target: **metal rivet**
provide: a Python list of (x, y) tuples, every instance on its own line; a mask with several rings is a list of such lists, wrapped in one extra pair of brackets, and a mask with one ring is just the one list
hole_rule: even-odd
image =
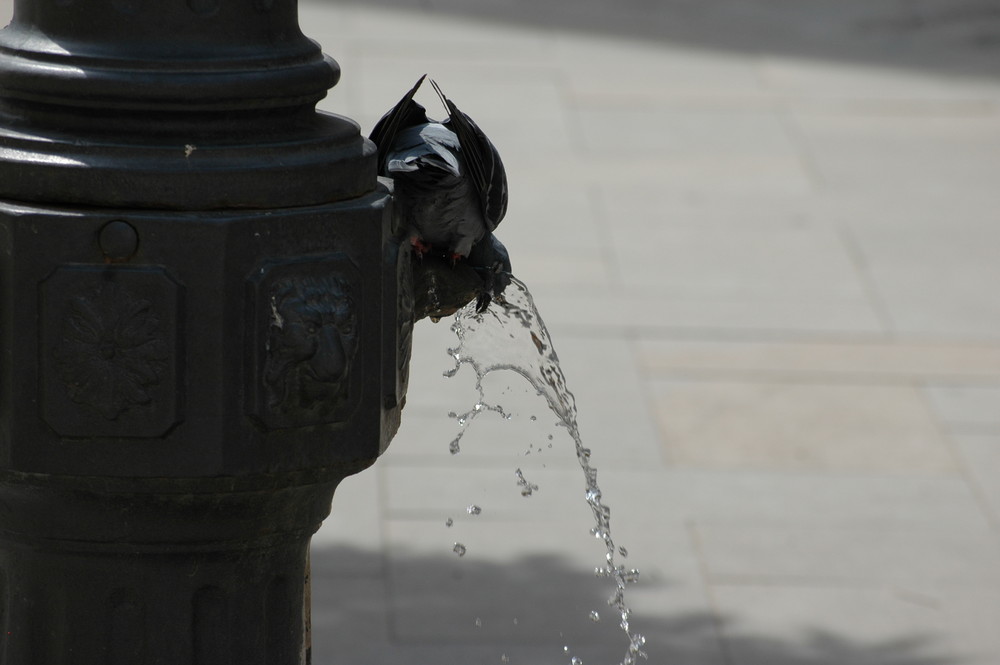
[(114, 220), (104, 225), (100, 232), (99, 239), (100, 247), (106, 259), (112, 262), (126, 261), (136, 253), (139, 241), (136, 229), (129, 223), (119, 220)]

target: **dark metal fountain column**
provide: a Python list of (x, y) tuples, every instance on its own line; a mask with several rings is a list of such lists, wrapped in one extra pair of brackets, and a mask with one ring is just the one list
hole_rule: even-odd
[(394, 435), (405, 390), (411, 324), (408, 253), (395, 237), (389, 192), (376, 180), (373, 150), (351, 120), (315, 112), (314, 105), (338, 79), (340, 69), (298, 30), (295, 0), (18, 0), (13, 23), (0, 33), (0, 662), (19, 665), (120, 664), (292, 665), (303, 662), (303, 574), (309, 539), (325, 517), (339, 480), (372, 464)]

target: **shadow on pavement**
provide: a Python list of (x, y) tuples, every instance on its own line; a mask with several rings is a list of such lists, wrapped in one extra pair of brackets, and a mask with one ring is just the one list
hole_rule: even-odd
[[(777, 55), (1000, 77), (1000, 0), (615, 0), (499, 0), (487, 2), (456, 0), (326, 0), (332, 2), (436, 13), (537, 27), (550, 27), (657, 41), (672, 45), (759, 55)], [(415, 35), (415, 40), (433, 40), (433, 34)]]
[[(445, 554), (429, 556), (395, 553), (390, 564), (382, 553), (347, 547), (322, 547), (312, 550), (314, 663), (391, 663), (395, 665), (473, 665), (495, 663), (543, 665), (568, 663), (571, 656), (579, 656), (585, 665), (614, 665), (624, 657), (627, 642), (606, 602), (609, 586), (556, 556), (532, 556), (499, 564)], [(818, 629), (802, 633), (797, 639), (785, 639), (745, 632), (737, 615), (719, 619), (707, 612), (691, 610), (691, 601), (686, 608), (657, 607), (655, 614), (636, 610), (632, 617), (633, 629), (647, 637), (648, 663), (671, 665), (961, 665), (963, 658), (943, 653), (931, 638), (916, 635), (882, 641), (860, 640)], [(647, 580), (629, 588), (633, 605), (645, 590), (647, 597), (690, 599), (697, 594), (662, 580)], [(599, 623), (589, 621), (589, 609), (598, 609), (603, 617)], [(351, 575), (348, 571), (368, 568), (381, 571)]]

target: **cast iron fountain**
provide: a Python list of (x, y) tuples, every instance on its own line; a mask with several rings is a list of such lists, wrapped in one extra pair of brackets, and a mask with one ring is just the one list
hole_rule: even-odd
[(333, 492), (342, 479), (373, 464), (395, 434), (405, 393), (413, 315), (409, 245), (398, 240), (388, 187), (376, 178), (375, 152), (351, 120), (315, 111), (314, 105), (339, 78), (339, 67), (299, 31), (294, 0), (197, 0), (145, 3), (128, 0), (17, 0), (12, 24), (0, 33), (0, 661), (25, 665), (159, 663), (292, 665), (307, 662), (303, 582), (310, 537), (328, 513)]
[[(308, 548), (340, 480), (373, 464), (397, 431), (406, 391), (412, 327), (416, 318), (447, 315), (482, 291), (482, 279), (470, 267), (429, 258), (415, 267), (408, 236), (393, 211), (391, 185), (376, 176), (376, 151), (350, 119), (315, 111), (315, 105), (339, 79), (339, 66), (298, 30), (295, 0), (192, 0), (143, 4), (134, 0), (16, 0), (14, 19), (0, 34), (0, 662), (33, 665), (87, 664), (299, 665), (309, 662)], [(617, 581), (616, 605), (631, 643), (628, 658), (642, 654), (620, 594), (629, 573), (617, 564), (593, 470), (573, 428), (599, 535), (608, 545), (606, 573)], [(574, 414), (569, 394), (570, 403), (549, 403), (568, 426)], [(472, 309), (457, 318), (470, 330)]]

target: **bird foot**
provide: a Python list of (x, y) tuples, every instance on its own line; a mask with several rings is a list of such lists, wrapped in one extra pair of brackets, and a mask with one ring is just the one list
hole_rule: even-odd
[(410, 238), (410, 242), (413, 248), (417, 251), (418, 255), (422, 256), (428, 253), (432, 250), (432, 245), (423, 241), (423, 240), (415, 236)]

